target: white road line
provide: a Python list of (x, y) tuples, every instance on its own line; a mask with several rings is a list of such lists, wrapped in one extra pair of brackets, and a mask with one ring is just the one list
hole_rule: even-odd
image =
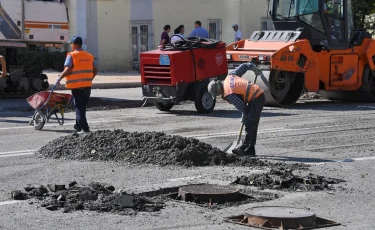
[(167, 179), (167, 181), (171, 182), (182, 181), (191, 180), (198, 179), (204, 177), (201, 175), (197, 176), (187, 177), (177, 178)]
[(18, 151), (14, 151), (4, 152), (0, 152), (0, 155), (15, 154), (19, 153), (23, 153), (34, 152), (34, 150), (22, 150)]
[(375, 156), (370, 156), (372, 157), (366, 157), (352, 158), (351, 159), (355, 161), (359, 161), (370, 160), (375, 160)]
[(10, 157), (21, 156), (33, 155), (35, 153), (33, 152), (26, 152), (22, 153), (18, 153), (12, 154), (0, 155), (0, 158)]
[[(265, 129), (259, 131), (258, 134), (265, 133), (273, 133), (289, 131), (295, 131), (308, 130), (325, 128), (342, 127), (338, 125), (336, 126), (329, 125), (331, 126), (312, 127), (300, 128), (287, 128), (283, 127), (279, 128)], [(229, 136), (238, 135), (238, 132), (221, 132), (223, 133), (204, 134), (187, 135), (183, 135), (184, 137), (202, 139), (207, 139), (212, 138), (225, 136)], [(182, 135), (180, 134), (173, 134), (176, 135)]]
[[(34, 127), (32, 126), (17, 126), (15, 127), (4, 127), (0, 128), (0, 130), (5, 130), (22, 129), (31, 129)], [(120, 122), (123, 120), (113, 120), (107, 119), (109, 120), (104, 120), (92, 121), (88, 122), (89, 124), (100, 123), (107, 123)], [(60, 125), (57, 123), (53, 123), (55, 124), (47, 124), (43, 127), (51, 127)], [(73, 123), (64, 123), (64, 125), (73, 125), (76, 123), (71, 122)], [(127, 116), (130, 117), (134, 117), (132, 116)]]
[(5, 205), (14, 204), (23, 202), (25, 201), (17, 200), (12, 200), (10, 201), (6, 201), (0, 202), (0, 206)]

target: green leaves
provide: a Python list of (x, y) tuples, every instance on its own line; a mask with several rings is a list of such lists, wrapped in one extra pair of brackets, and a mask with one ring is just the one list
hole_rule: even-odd
[(373, 16), (375, 13), (375, 1), (373, 0), (352, 0), (353, 14), (355, 19), (355, 24), (356, 28), (364, 28), (368, 30), (374, 35), (375, 35), (375, 27), (374, 29), (375, 23), (375, 17)]
[(23, 49), (19, 49), (17, 52), (17, 64), (20, 65), (24, 65), (24, 69), (27, 70), (40, 70), (53, 69), (58, 71), (62, 71), (64, 68), (64, 62), (66, 57), (66, 53), (56, 52), (35, 51)]

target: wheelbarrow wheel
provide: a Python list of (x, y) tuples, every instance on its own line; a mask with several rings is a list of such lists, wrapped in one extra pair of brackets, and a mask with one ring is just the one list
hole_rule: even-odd
[(37, 130), (42, 130), (45, 124), (46, 120), (46, 115), (42, 112), (44, 111), (38, 110), (36, 113), (35, 117), (34, 118), (34, 129)]

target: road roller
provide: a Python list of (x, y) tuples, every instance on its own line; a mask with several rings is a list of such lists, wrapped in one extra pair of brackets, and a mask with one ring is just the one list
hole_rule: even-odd
[[(351, 0), (269, 0), (267, 14), (272, 20), (272, 30), (254, 31), (249, 39), (245, 39), (227, 45), (226, 52), (229, 72), (242, 63), (251, 61), (257, 64), (263, 71), (263, 76), (256, 81), (265, 90), (266, 100), (266, 105), (270, 106), (287, 107), (297, 102), (303, 92), (318, 92), (326, 99), (343, 101), (370, 102), (375, 102), (375, 41), (367, 30), (355, 28)], [(256, 76), (249, 70), (243, 77), (253, 82)]]

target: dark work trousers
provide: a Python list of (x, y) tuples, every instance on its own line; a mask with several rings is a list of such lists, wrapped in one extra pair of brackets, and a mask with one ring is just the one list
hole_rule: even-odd
[(87, 132), (90, 131), (89, 128), (86, 117), (86, 107), (90, 97), (91, 93), (91, 88), (79, 88), (77, 89), (72, 89), (72, 94), (74, 99), (74, 103), (76, 115), (76, 120), (77, 130), (82, 130)]
[(265, 95), (263, 94), (258, 97), (250, 101), (248, 105), (248, 118), (246, 123), (245, 124), (245, 130), (246, 134), (245, 138), (245, 142), (248, 141), (249, 146), (255, 146), (257, 138), (257, 134), (259, 122), (262, 110), (265, 103)]

